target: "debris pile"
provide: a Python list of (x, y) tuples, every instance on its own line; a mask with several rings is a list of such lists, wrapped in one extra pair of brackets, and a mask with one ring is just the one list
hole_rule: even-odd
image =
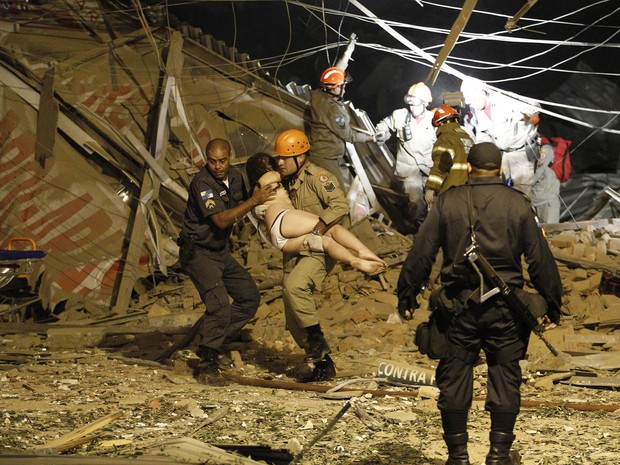
[[(235, 367), (228, 374), (234, 384), (225, 388), (203, 387), (193, 377), (195, 339), (160, 363), (159, 357), (184, 338), (203, 311), (203, 305), (189, 279), (171, 269), (167, 277), (159, 275), (138, 282), (129, 312), (119, 315), (86, 306), (66, 308), (53, 323), (39, 323), (29, 320), (1, 323), (0, 400), (4, 433), (0, 443), (1, 453), (80, 454), (99, 460), (103, 457), (132, 457), (136, 463), (158, 454), (157, 463), (171, 464), (215, 460), (222, 463), (239, 458), (241, 446), (252, 446), (253, 457), (239, 463), (256, 463), (257, 456), (270, 463), (287, 463), (324, 428), (339, 410), (339, 400), (353, 399), (353, 406), (299, 463), (361, 464), (432, 463), (445, 459), (439, 414), (435, 406), (436, 388), (432, 387), (435, 363), (419, 353), (411, 340), (415, 326), (428, 317), (428, 290), (412, 322), (401, 321), (396, 311), (395, 287), (402, 263), (412, 242), (381, 222), (370, 219), (356, 225), (353, 232), (388, 262), (389, 268), (382, 276), (372, 277), (338, 264), (317, 294), (324, 330), (338, 368), (338, 378), (330, 385), (298, 385), (286, 376), (287, 369), (304, 358), (285, 328), (281, 295), (281, 253), (262, 243), (250, 228), (239, 229), (236, 241), (238, 258), (249, 267), (261, 290), (261, 304), (255, 319), (244, 329), (241, 340), (228, 345)], [(606, 289), (614, 289), (617, 231), (609, 226), (547, 231), (565, 286), (562, 325), (545, 335), (565, 357), (555, 360), (541, 341), (532, 336), (524, 368), (523, 410), (517, 425), (517, 443), (526, 464), (547, 463), (566, 464), (578, 447), (587, 463), (612, 464), (620, 451), (614, 430), (620, 405), (618, 370), (620, 366), (620, 298)], [(483, 460), (487, 448), (488, 416), (483, 409), (486, 384), (484, 359), (476, 367), (474, 407), (471, 414), (472, 457)], [(601, 260), (602, 246), (604, 242), (606, 261)]]

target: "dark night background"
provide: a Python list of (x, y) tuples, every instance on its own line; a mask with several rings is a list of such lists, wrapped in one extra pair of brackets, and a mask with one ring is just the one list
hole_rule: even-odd
[[(298, 5), (281, 1), (255, 1), (235, 2), (209, 1), (179, 4), (168, 3), (169, 12), (180, 20), (201, 28), (208, 33), (256, 59), (284, 84), (292, 81), (309, 84), (314, 88), (323, 69), (333, 64), (343, 49), (320, 50), (305, 58), (279, 66), (281, 56), (294, 54), (298, 51), (345, 41), (354, 32), (358, 37), (358, 43), (348, 68), (355, 81), (347, 87), (347, 98), (358, 108), (366, 110), (374, 123), (402, 105), (402, 96), (413, 82), (426, 80), (430, 64), (421, 59), (416, 63), (394, 54), (369, 48), (364, 44), (376, 44), (401, 50), (405, 47), (377, 25), (354, 18), (307, 10)], [(618, 73), (620, 69), (620, 36), (609, 37), (620, 30), (619, 1), (600, 1), (581, 12), (563, 19), (567, 24), (547, 24), (532, 26), (533, 31), (515, 30), (510, 36), (518, 38), (562, 41), (578, 34), (572, 41), (600, 43), (608, 39), (615, 47), (600, 48), (581, 54), (587, 47), (561, 46), (537, 58), (529, 59), (522, 64), (548, 68), (567, 59), (556, 67), (571, 70), (588, 67), (597, 72)], [(480, 78), (499, 88), (537, 99), (558, 101), (579, 106), (618, 110), (618, 76), (597, 76), (593, 82), (583, 85), (583, 96), (578, 85), (570, 102), (557, 99), (557, 89), (571, 77), (571, 73), (548, 71), (529, 77), (523, 77), (534, 70), (504, 67), (497, 69), (476, 69), (451, 63), (453, 67), (466, 74)], [(430, 28), (450, 29), (459, 12), (444, 6), (462, 7), (464, 0), (438, 0), (437, 4), (424, 1), (422, 7), (414, 0), (369, 1), (361, 0), (362, 4), (380, 18)], [(552, 47), (548, 44), (527, 44), (477, 40), (455, 46), (450, 56), (500, 63), (506, 63), (530, 57)], [(527, 0), (479, 0), (475, 10), (504, 16), (496, 16), (473, 12), (464, 32), (485, 33), (504, 31), (506, 16), (512, 17), (525, 4)], [(598, 132), (579, 149), (585, 152), (606, 152), (603, 158), (613, 156), (613, 163), (574, 158), (575, 168), (615, 172), (620, 146), (620, 135), (604, 134)], [(588, 6), (586, 2), (559, 0), (540, 0), (524, 16), (519, 25), (532, 25), (531, 19), (552, 19)], [(541, 132), (563, 135), (577, 144), (595, 130), (578, 127), (547, 115), (541, 121)], [(445, 34), (395, 27), (397, 31), (421, 48), (435, 47), (426, 51), (432, 54), (438, 53), (445, 39)], [(459, 90), (460, 80), (442, 71), (432, 89), (435, 105), (441, 103), (443, 92)], [(365, 17), (363, 13), (346, 0), (306, 2), (306, 3)], [(616, 86), (615, 98), (591, 99), (600, 79)], [(602, 126), (611, 116), (593, 116), (589, 122)], [(615, 12), (594, 27), (588, 27), (593, 21)], [(515, 77), (520, 79), (504, 82), (493, 81)], [(565, 113), (562, 109), (547, 107), (554, 112)], [(479, 68), (491, 66), (471, 63)], [(620, 124), (615, 122), (610, 127), (619, 128)], [(325, 28), (324, 20), (334, 29)]]

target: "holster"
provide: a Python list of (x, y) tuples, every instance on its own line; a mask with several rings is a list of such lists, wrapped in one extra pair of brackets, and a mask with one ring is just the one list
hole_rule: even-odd
[(448, 345), (447, 332), (440, 330), (434, 314), (431, 314), (429, 321), (420, 323), (416, 329), (414, 338), (414, 342), (421, 353), (428, 356), (429, 358), (437, 360), (443, 358), (447, 355), (447, 349)]
[(429, 308), (432, 312), (428, 322), (421, 323), (416, 329), (414, 341), (420, 352), (435, 360), (443, 358), (447, 356), (449, 352), (449, 344), (447, 336), (448, 327), (452, 319), (466, 309), (466, 298), (463, 300), (463, 295), (468, 293), (461, 290), (456, 290), (446, 286), (440, 286), (432, 292), (429, 301)]
[(187, 236), (181, 235), (177, 240), (177, 244), (179, 247), (179, 260), (182, 267), (185, 264), (190, 262), (194, 254), (195, 250), (195, 244), (191, 236)]

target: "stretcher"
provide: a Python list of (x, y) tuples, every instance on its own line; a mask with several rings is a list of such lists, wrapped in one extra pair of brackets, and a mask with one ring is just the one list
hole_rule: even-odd
[[(0, 249), (0, 291), (8, 286), (14, 278), (28, 278), (32, 272), (33, 268), (33, 264), (45, 257), (45, 252), (37, 249), (36, 243), (33, 239), (25, 237), (13, 237), (8, 240), (7, 245), (5, 249)], [(17, 243), (27, 243), (30, 249), (20, 248), (14, 248)]]

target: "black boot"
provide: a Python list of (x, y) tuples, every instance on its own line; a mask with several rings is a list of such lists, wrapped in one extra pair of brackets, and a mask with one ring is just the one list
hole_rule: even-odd
[(463, 433), (446, 435), (448, 434), (443, 435), (444, 440), (448, 448), (449, 457), (445, 465), (470, 465), (467, 447), (468, 439), (468, 432)]
[(323, 381), (327, 381), (333, 379), (336, 375), (335, 364), (329, 355), (326, 355), (323, 359), (315, 363), (306, 364), (294, 370), (291, 374), (297, 382), (303, 383)]
[(306, 328), (308, 335), (305, 350), (307, 355), (304, 360), (306, 364), (316, 363), (324, 359), (331, 351), (331, 350), (325, 339), (322, 330), (318, 324)]
[(503, 432), (491, 431), (489, 436), (490, 440), (490, 449), (486, 459), (486, 465), (513, 465), (513, 461), (510, 455), (511, 446), (515, 438), (514, 434)]
[(230, 383), (221, 375), (220, 370), (219, 351), (215, 349), (206, 347), (199, 347), (198, 354), (201, 359), (195, 371), (195, 377), (199, 383), (214, 386), (225, 386)]

